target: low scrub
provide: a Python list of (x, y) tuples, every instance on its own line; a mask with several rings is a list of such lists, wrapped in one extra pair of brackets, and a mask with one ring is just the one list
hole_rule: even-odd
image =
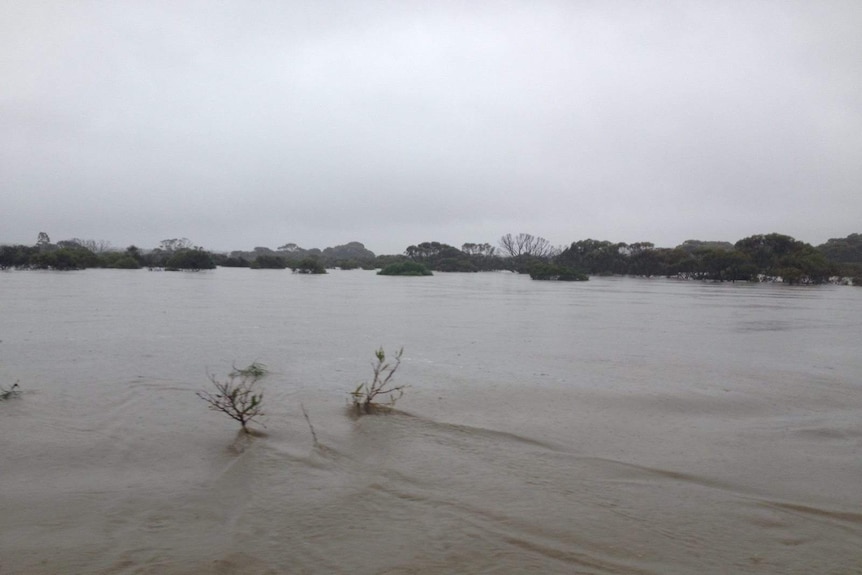
[(323, 265), (317, 258), (307, 257), (292, 265), (293, 272), (301, 274), (327, 274), (326, 268)]
[(374, 352), (375, 359), (372, 363), (373, 376), (372, 381), (360, 383), (351, 394), (353, 407), (357, 415), (371, 414), (383, 411), (389, 411), (398, 399), (403, 396), (404, 391), (408, 386), (404, 384), (395, 384), (393, 380), (396, 372), (400, 366), (404, 348), (399, 349), (394, 358), (394, 363), (387, 362), (385, 351), (382, 347)]
[(164, 267), (168, 271), (175, 271), (186, 270), (195, 271), (213, 269), (216, 267), (211, 254), (201, 248), (183, 248), (172, 253), (165, 262)]
[(249, 266), (252, 269), (284, 269), (287, 267), (287, 263), (282, 257), (274, 255), (260, 255), (251, 262)]
[(534, 264), (529, 269), (530, 278), (534, 280), (557, 281), (586, 281), (590, 278), (585, 274), (574, 269), (559, 265), (544, 263)]
[(404, 262), (398, 262), (390, 264), (377, 273), (380, 275), (414, 276), (430, 276), (434, 274), (424, 265), (418, 262), (406, 261)]

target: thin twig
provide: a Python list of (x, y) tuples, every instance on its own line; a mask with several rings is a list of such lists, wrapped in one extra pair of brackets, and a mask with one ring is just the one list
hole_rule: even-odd
[(255, 393), (254, 386), (259, 377), (252, 375), (239, 375), (235, 372), (229, 375), (226, 381), (218, 381), (214, 375), (209, 375), (210, 380), (216, 389), (217, 393), (202, 391), (197, 392), (197, 396), (207, 402), (212, 410), (223, 412), (233, 419), (239, 422), (244, 432), (251, 433), (247, 425), (254, 419), (264, 414), (261, 408), (263, 393)]
[(304, 404), (300, 403), (301, 410), (306, 421), (308, 425), (313, 439), (313, 443), (315, 447), (319, 446), (318, 439), (314, 428), (311, 422), (308, 414), (305, 408), (304, 409)]
[(394, 364), (386, 362), (385, 352), (382, 347), (375, 351), (376, 362), (372, 362), (373, 378), (371, 382), (361, 382), (351, 394), (357, 414), (363, 411), (368, 414), (372, 413), (379, 407), (384, 407), (375, 401), (378, 397), (388, 397), (388, 406), (392, 406), (403, 394), (407, 384), (395, 385), (390, 383), (400, 365), (403, 352), (403, 347), (396, 353)]

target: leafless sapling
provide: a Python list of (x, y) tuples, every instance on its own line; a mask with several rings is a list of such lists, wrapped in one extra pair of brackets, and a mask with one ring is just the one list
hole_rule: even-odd
[[(366, 381), (359, 384), (351, 394), (355, 410), (358, 415), (372, 413), (392, 406), (401, 397), (408, 386), (404, 384), (395, 385), (393, 381), (394, 376), (400, 365), (403, 352), (403, 347), (394, 355), (394, 363), (387, 363), (384, 349), (382, 347), (375, 351), (376, 361), (372, 362), (373, 377), (371, 382)], [(380, 399), (386, 399), (385, 405), (380, 403)]]
[(239, 422), (244, 433), (252, 433), (248, 426), (250, 422), (265, 414), (262, 410), (263, 392), (255, 390), (255, 385), (267, 372), (266, 367), (258, 363), (254, 363), (243, 369), (234, 368), (225, 381), (220, 381), (210, 373), (209, 378), (216, 389), (216, 392), (200, 391), (196, 395), (208, 403), (210, 409), (224, 413), (233, 419)]

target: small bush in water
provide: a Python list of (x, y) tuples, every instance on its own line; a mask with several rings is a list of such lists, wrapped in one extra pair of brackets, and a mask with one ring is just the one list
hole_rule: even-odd
[(197, 396), (208, 403), (210, 409), (224, 413), (241, 424), (242, 432), (251, 433), (248, 424), (264, 414), (261, 408), (264, 392), (255, 390), (255, 383), (269, 372), (263, 364), (255, 362), (243, 369), (234, 368), (225, 381), (218, 381), (214, 375), (209, 376), (210, 380), (216, 389), (215, 393), (204, 391), (197, 392)]
[[(403, 352), (403, 347), (398, 351), (394, 358), (394, 363), (387, 363), (385, 352), (382, 347), (375, 351), (376, 361), (372, 362), (373, 378), (370, 382), (364, 382), (359, 384), (354, 391), (350, 393), (355, 411), (358, 415), (374, 413), (382, 409), (386, 410), (393, 405), (402, 396), (407, 385), (395, 385), (393, 381), (394, 376), (400, 365)], [(381, 400), (385, 400), (385, 404), (378, 403)]]
[(393, 263), (380, 270), (377, 275), (389, 275), (412, 276), (430, 276), (434, 274), (424, 265), (418, 262), (406, 261)]
[(17, 382), (11, 386), (11, 388), (7, 389), (1, 386), (0, 387), (0, 401), (1, 401), (17, 397), (20, 395), (19, 383)]
[(258, 362), (254, 362), (245, 368), (239, 369), (234, 366), (230, 375), (237, 377), (253, 377), (259, 379), (266, 375), (268, 372), (266, 365)]

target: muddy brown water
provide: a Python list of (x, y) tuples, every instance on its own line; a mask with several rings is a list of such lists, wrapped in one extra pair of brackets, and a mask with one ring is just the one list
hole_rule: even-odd
[[(21, 397), (0, 403), (0, 574), (216, 574), (610, 573), (617, 574), (759, 573), (844, 574), (862, 572), (862, 288), (696, 283), (659, 279), (593, 278), (589, 283), (545, 283), (510, 274), (439, 274), (429, 278), (392, 278), (356, 270), (308, 278), (281, 271), (221, 269), (200, 273), (94, 270), (66, 273), (0, 272), (0, 386), (20, 381)], [(194, 392), (208, 387), (207, 373), (220, 375), (253, 361), (266, 363), (264, 437), (243, 438), (232, 420), (206, 409)], [(346, 415), (347, 392), (371, 374), (372, 351), (406, 348), (397, 380), (410, 385), (394, 414), (352, 419)], [(315, 447), (299, 404), (304, 405), (321, 443)]]

